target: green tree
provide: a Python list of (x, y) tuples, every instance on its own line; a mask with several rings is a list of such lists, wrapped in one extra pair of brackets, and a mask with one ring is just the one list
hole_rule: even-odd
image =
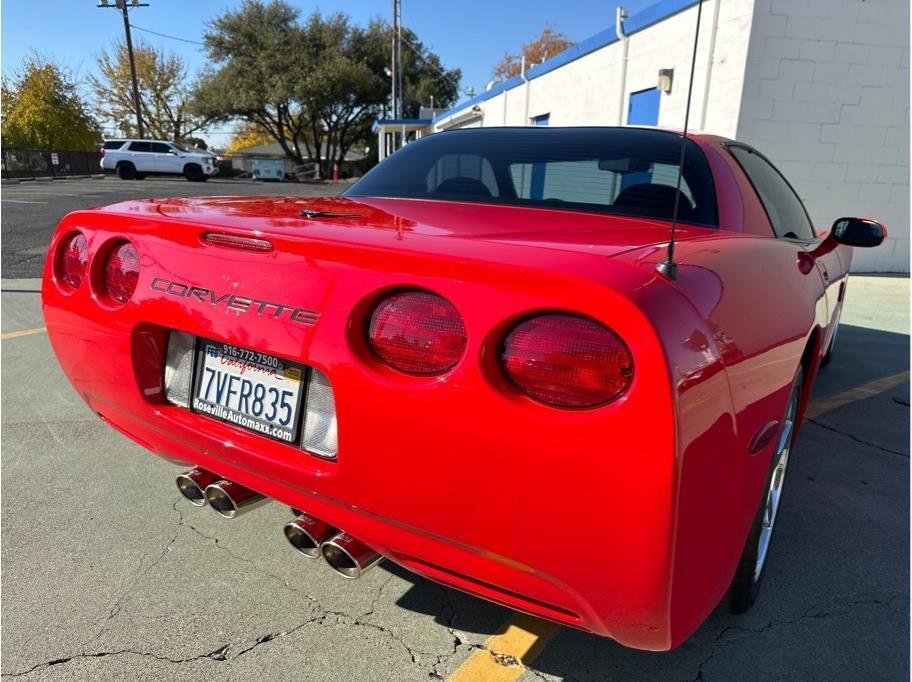
[[(342, 13), (325, 16), (316, 11), (300, 23), (299, 12), (282, 0), (246, 0), (240, 9), (215, 18), (204, 38), (210, 59), (216, 66), (200, 83), (196, 91), (198, 111), (219, 120), (242, 119), (255, 125), (280, 144), (286, 155), (296, 163), (315, 162), (322, 158), (322, 173), (327, 174), (352, 146), (371, 141), (370, 127), (388, 103), (391, 83), (384, 70), (388, 64), (392, 36), (388, 24), (374, 19), (365, 27), (354, 26), (348, 16)], [(418, 105), (428, 103), (432, 94), (437, 105), (446, 106), (456, 98), (460, 71), (445, 72), (435, 54), (404, 60), (407, 101), (406, 111), (416, 115)], [(425, 52), (413, 33), (407, 34), (416, 50)]]
[[(133, 47), (143, 120), (148, 137), (183, 142), (210, 122), (206, 117), (191, 113), (192, 87), (185, 62), (180, 56), (141, 43)], [(110, 51), (103, 50), (97, 60), (99, 75), (88, 78), (98, 104), (100, 118), (111, 122), (127, 136), (137, 136), (136, 117), (128, 52), (124, 44), (117, 42)]]
[(79, 93), (72, 77), (60, 67), (37, 57), (31, 57), (9, 83), (5, 78), (2, 84), (2, 130), (3, 142), (5, 146), (75, 151), (90, 151), (101, 138), (99, 127)]

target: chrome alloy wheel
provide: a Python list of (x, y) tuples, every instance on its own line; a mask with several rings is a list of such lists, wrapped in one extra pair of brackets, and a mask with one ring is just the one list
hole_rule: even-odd
[(773, 457), (775, 464), (771, 477), (764, 506), (756, 562), (754, 569), (754, 581), (758, 579), (762, 571), (769, 547), (781, 499), (796, 422), (800, 395), (800, 382), (796, 381), (793, 387), (777, 444), (777, 450)]

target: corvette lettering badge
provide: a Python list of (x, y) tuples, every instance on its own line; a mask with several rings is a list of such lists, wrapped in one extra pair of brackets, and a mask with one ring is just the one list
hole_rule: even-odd
[(319, 313), (308, 309), (285, 305), (260, 299), (225, 293), (219, 294), (213, 290), (162, 278), (153, 278), (150, 289), (169, 295), (194, 300), (214, 306), (222, 305), (227, 309), (285, 320), (304, 325), (314, 326), (319, 317)]

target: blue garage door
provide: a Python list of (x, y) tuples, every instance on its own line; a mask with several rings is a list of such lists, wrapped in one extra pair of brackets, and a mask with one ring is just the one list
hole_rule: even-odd
[(657, 88), (652, 88), (647, 90), (631, 93), (629, 97), (629, 104), (627, 122), (630, 125), (644, 125), (653, 126), (658, 125), (661, 94)]

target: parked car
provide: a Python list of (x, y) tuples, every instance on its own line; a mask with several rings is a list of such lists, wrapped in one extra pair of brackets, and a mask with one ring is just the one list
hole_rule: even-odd
[[(336, 572), (354, 579), (384, 557), (425, 577), (507, 606), (644, 649), (669, 650), (688, 638), (726, 594), (737, 612), (751, 607), (762, 579), (792, 450), (817, 371), (830, 355), (846, 291), (853, 246), (876, 246), (884, 239), (884, 226), (870, 219), (841, 218), (828, 233), (816, 232), (796, 192), (765, 157), (750, 146), (720, 137), (635, 128), (485, 128), (432, 134), (396, 152), (337, 198), (242, 197), (148, 199), (72, 213), (61, 220), (50, 248), (43, 281), (43, 309), (51, 344), (75, 389), (104, 421), (156, 454), (191, 467), (177, 482), (185, 498), (229, 518), (271, 499), (303, 512), (284, 526), (285, 537), (306, 557), (322, 557)], [(673, 266), (668, 263), (674, 205), (679, 205)], [(677, 181), (683, 141), (686, 153), (680, 185)]]
[(218, 173), (218, 156), (212, 153), (198, 150), (190, 151), (171, 141), (126, 139), (105, 141), (101, 150), (101, 166), (103, 170), (117, 173), (120, 178), (126, 180), (142, 180), (148, 175), (183, 175), (188, 181), (204, 181)]

